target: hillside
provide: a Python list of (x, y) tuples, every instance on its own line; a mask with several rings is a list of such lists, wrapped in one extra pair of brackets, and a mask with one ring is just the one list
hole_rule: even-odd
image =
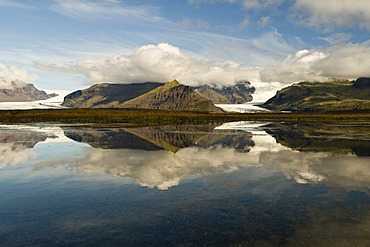
[(225, 86), (219, 87), (215, 85), (204, 85), (192, 88), (204, 97), (209, 99), (215, 104), (240, 104), (249, 102), (253, 99), (252, 95), (256, 89), (251, 86), (250, 82), (246, 81), (241, 81), (232, 86)]
[(136, 108), (149, 109), (172, 110), (195, 111), (218, 112), (223, 112), (220, 108), (214, 106), (213, 102), (205, 98), (193, 90), (191, 87), (179, 84), (176, 80), (165, 84), (149, 82), (145, 83), (121, 84), (110, 84), (106, 83), (94, 85), (88, 89), (76, 91), (66, 96), (62, 105), (66, 107), (77, 108)]
[(180, 84), (175, 80), (164, 84), (164, 85), (153, 90), (138, 97), (133, 99), (126, 102), (121, 106), (124, 108), (138, 108), (151, 109), (170, 110), (193, 111), (216, 112), (223, 112), (222, 110), (214, 105), (212, 101), (202, 96), (193, 90), (191, 87)]
[(146, 82), (147, 83), (117, 84), (110, 84), (106, 83), (98, 84), (94, 85), (89, 88), (82, 90), (78, 90), (66, 96), (62, 105), (66, 107), (79, 108), (104, 107), (120, 107), (120, 105), (128, 100), (135, 98), (156, 88), (163, 85), (162, 83)]
[[(0, 102), (25, 102), (39, 100), (43, 100), (56, 96), (55, 94), (48, 94), (44, 91), (38, 89), (32, 84), (28, 84), (24, 82), (14, 81), (13, 80), (10, 84), (6, 84), (8, 86), (4, 87), (0, 87)], [(6, 85), (4, 80), (0, 78), (0, 85)]]
[(355, 81), (335, 81), (323, 83), (315, 82), (301, 82), (285, 88), (277, 92), (275, 96), (264, 103), (262, 107), (272, 110), (284, 111), (301, 112), (328, 111), (370, 110), (370, 78), (360, 78)]

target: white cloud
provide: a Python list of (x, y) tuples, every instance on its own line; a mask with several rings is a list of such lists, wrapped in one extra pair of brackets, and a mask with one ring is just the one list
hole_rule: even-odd
[(184, 19), (179, 22), (179, 23), (183, 28), (188, 29), (194, 29), (192, 28), (199, 29), (209, 29), (210, 27), (210, 23), (202, 19), (192, 20), (189, 18), (184, 18)]
[(188, 0), (187, 2), (190, 4), (196, 5), (208, 3), (235, 3), (239, 1), (240, 0)]
[(249, 23), (249, 19), (250, 18), (246, 17), (239, 23), (239, 27), (243, 29), (247, 27)]
[(257, 9), (266, 8), (282, 4), (285, 0), (188, 0), (188, 3), (191, 4), (195, 5), (204, 4), (226, 3), (232, 4), (237, 3), (242, 4), (244, 8), (249, 9)]
[(370, 77), (370, 41), (368, 41), (363, 43), (332, 46), (320, 51), (315, 49), (309, 50), (302, 50), (290, 56), (284, 61), (277, 65), (267, 67), (260, 72), (262, 82), (263, 81), (278, 81), (286, 83), (290, 83), (304, 80), (313, 81), (327, 81), (333, 78), (344, 79), (354, 79), (360, 77)]
[(263, 28), (267, 26), (270, 22), (270, 17), (268, 16), (263, 16), (258, 22), (258, 26), (261, 28)]
[(118, 1), (104, 0), (89, 1), (85, 0), (54, 0), (54, 4), (51, 5), (51, 10), (68, 17), (79, 19), (113, 19), (125, 17), (128, 18), (140, 19), (153, 20), (157, 18), (156, 15), (157, 10), (153, 7), (149, 5), (127, 6), (122, 4)]
[(370, 0), (324, 0), (326, 1), (318, 0), (296, 0), (294, 7), (296, 17), (300, 18), (300, 23), (305, 26), (317, 28), (323, 28), (327, 30), (334, 27), (357, 26), (365, 29), (370, 30)]
[(231, 61), (219, 62), (203, 59), (187, 55), (181, 52), (179, 48), (173, 46), (166, 43), (162, 43), (157, 45), (146, 45), (139, 48), (129, 55), (120, 55), (104, 59), (89, 59), (81, 60), (76, 63), (63, 68), (52, 66), (43, 67), (43, 69), (55, 70), (84, 75), (90, 83), (106, 82), (125, 83), (154, 81), (159, 82), (166, 82), (175, 79), (186, 85), (194, 85), (212, 83), (227, 85), (233, 84), (239, 80), (254, 80), (258, 78), (258, 69), (247, 67)]
[(24, 8), (28, 9), (35, 8), (29, 5), (12, 0), (0, 0), (0, 8), (9, 8), (26, 9)]
[(243, 6), (247, 9), (257, 9), (266, 8), (282, 4), (285, 1), (283, 0), (243, 0)]
[(7, 67), (6, 65), (0, 63), (0, 87), (1, 89), (6, 88), (11, 88), (15, 86), (23, 86), (25, 83), (36, 79), (36, 76), (32, 74), (30, 75), (25, 69), (14, 66)]

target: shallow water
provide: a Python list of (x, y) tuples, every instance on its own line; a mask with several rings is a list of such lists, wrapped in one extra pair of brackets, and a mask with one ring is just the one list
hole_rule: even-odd
[(81, 128), (53, 126), (0, 126), (0, 246), (370, 246), (370, 126), (324, 124), (320, 125), (299, 124), (238, 122), (225, 124), (221, 126), (170, 126), (131, 128)]

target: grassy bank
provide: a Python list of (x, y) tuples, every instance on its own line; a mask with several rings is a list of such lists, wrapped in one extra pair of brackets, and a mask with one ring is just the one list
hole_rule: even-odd
[(232, 113), (223, 113), (219, 114), (213, 113), (171, 111), (136, 109), (59, 109), (57, 110), (4, 110), (0, 111), (0, 123), (35, 123), (39, 122), (58, 123), (114, 123), (140, 125), (163, 124), (203, 123), (216, 122), (220, 123), (224, 122), (239, 121), (292, 121), (313, 122), (317, 121), (324, 122), (335, 122), (337, 121), (370, 123), (370, 112), (359, 112), (355, 113), (351, 112), (325, 113), (255, 113), (248, 114)]

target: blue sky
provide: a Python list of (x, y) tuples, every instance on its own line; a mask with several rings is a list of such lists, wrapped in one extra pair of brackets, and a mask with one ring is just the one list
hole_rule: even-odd
[(238, 80), (246, 79), (266, 90), (271, 90), (301, 80), (315, 80), (324, 81), (333, 78), (355, 78), (370, 75), (370, 1), (366, 0), (166, 0), (42, 0), (38, 1), (24, 0), (0, 0), (0, 76), (31, 81), (40, 88), (73, 90), (103, 81), (123, 83), (149, 81), (164, 81), (176, 78), (188, 85), (208, 83), (231, 84)]

